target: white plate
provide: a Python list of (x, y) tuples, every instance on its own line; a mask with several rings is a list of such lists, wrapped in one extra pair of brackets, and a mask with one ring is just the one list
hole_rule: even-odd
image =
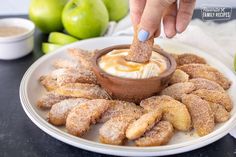
[(195, 48), (190, 47), (180, 43), (169, 40), (156, 40), (155, 42), (163, 47), (167, 52), (177, 53), (190, 52), (201, 56), (205, 58), (209, 64), (220, 70), (220, 71), (232, 81), (232, 86), (228, 91), (234, 103), (234, 107), (231, 113), (231, 117), (226, 123), (218, 124), (213, 132), (203, 137), (198, 137), (196, 134), (177, 132), (171, 140), (168, 145), (155, 147), (146, 147), (122, 146), (113, 146), (99, 143), (97, 139), (100, 125), (93, 126), (93, 127), (85, 137), (81, 138), (73, 136), (67, 133), (64, 128), (54, 126), (46, 121), (46, 112), (39, 110), (36, 106), (36, 102), (45, 91), (38, 81), (38, 77), (51, 71), (52, 67), (51, 65), (52, 61), (58, 58), (67, 58), (66, 51), (69, 48), (98, 49), (104, 48), (111, 45), (131, 43), (132, 39), (131, 37), (105, 37), (101, 38), (98, 38), (85, 40), (62, 47), (54, 52), (44, 56), (39, 59), (28, 69), (23, 78), (20, 87), (20, 99), (25, 112), (32, 121), (41, 129), (50, 135), (59, 140), (76, 147), (95, 152), (114, 155), (129, 156), (157, 156), (175, 154), (193, 150), (205, 146), (217, 140), (226, 135), (235, 124), (236, 116), (236, 97), (233, 97), (233, 93), (236, 93), (236, 79), (234, 73), (231, 71), (224, 65), (213, 57)]

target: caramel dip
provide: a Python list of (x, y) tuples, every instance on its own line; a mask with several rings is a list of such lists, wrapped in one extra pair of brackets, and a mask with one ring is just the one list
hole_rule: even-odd
[(98, 63), (100, 68), (107, 73), (111, 75), (126, 78), (138, 79), (143, 78), (148, 78), (158, 76), (165, 71), (168, 67), (168, 63), (167, 58), (158, 53), (152, 50), (152, 54), (150, 59), (149, 62), (145, 63), (140, 63), (129, 61), (128, 61), (124, 58), (128, 55), (129, 49), (117, 49), (119, 50), (114, 50), (104, 55), (100, 58)]

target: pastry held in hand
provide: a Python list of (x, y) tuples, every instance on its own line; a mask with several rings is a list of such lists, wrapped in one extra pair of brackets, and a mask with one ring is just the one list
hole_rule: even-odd
[(154, 41), (154, 37), (149, 38), (148, 40), (143, 42), (139, 41), (138, 36), (138, 27), (135, 27), (134, 30), (134, 36), (132, 46), (131, 44), (130, 50), (128, 56), (126, 56), (126, 60), (135, 62), (144, 63), (149, 61), (152, 53), (153, 45)]

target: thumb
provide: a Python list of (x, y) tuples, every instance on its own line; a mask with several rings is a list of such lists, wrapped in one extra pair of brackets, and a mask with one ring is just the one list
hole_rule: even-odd
[(160, 34), (155, 32), (160, 32), (160, 25), (163, 14), (166, 8), (170, 6), (171, 4), (175, 2), (175, 0), (147, 0), (146, 3), (141, 19), (140, 25), (140, 29), (138, 35), (138, 39), (143, 42), (147, 40), (154, 35), (159, 36), (159, 35)]

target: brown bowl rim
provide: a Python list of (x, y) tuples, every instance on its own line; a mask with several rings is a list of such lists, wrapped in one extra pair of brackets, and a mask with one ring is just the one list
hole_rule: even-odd
[(102, 69), (99, 67), (98, 62), (99, 58), (109, 52), (115, 49), (123, 49), (130, 48), (131, 45), (129, 44), (123, 44), (119, 45), (115, 45), (107, 47), (103, 49), (97, 51), (95, 55), (92, 59), (93, 69), (97, 71), (100, 75), (108, 77), (115, 79), (119, 78), (120, 79), (127, 81), (144, 81), (148, 80), (152, 81), (155, 80), (159, 80), (166, 77), (170, 75), (175, 71), (177, 64), (173, 56), (172, 56), (168, 53), (164, 51), (164, 50), (160, 48), (160, 49), (153, 47), (153, 51), (154, 51), (162, 55), (168, 59), (170, 64), (168, 69), (166, 70), (162, 73), (160, 75), (148, 78), (125, 78), (117, 76), (112, 75), (106, 72)]

